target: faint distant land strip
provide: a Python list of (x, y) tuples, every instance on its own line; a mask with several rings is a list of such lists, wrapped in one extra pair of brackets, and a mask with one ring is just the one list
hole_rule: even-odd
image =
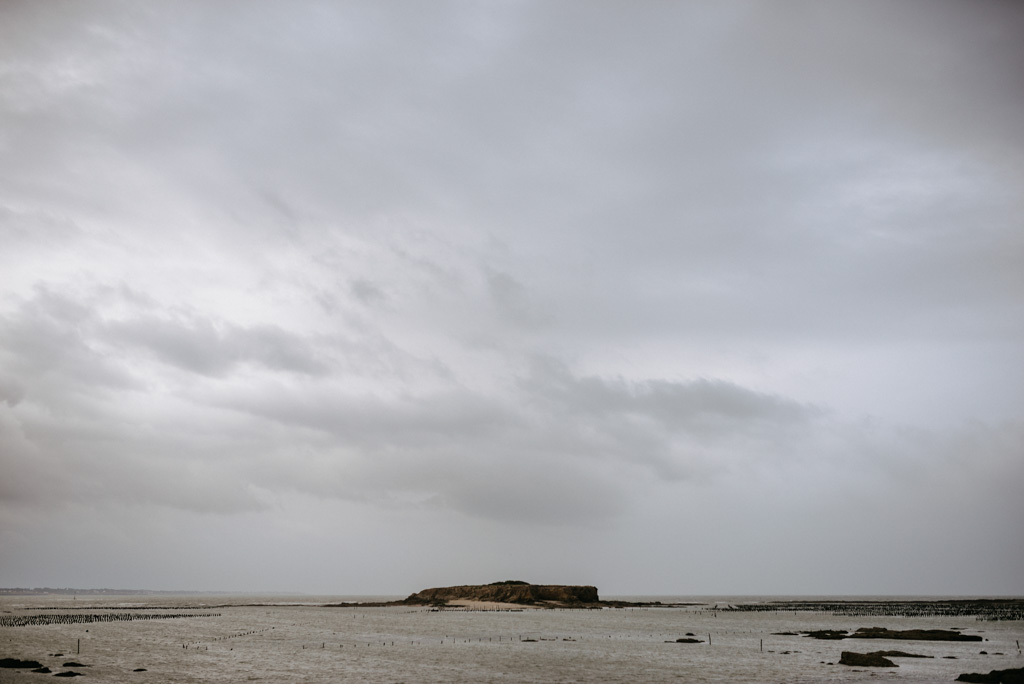
[(1024, 620), (1024, 598), (982, 598), (978, 599), (897, 600), (802, 601), (790, 600), (768, 601), (762, 603), (740, 604), (715, 607), (720, 611), (765, 612), (787, 611), (792, 612), (820, 612), (835, 616), (924, 617), (972, 617), (985, 621)]
[(216, 594), (221, 592), (181, 591), (165, 591), (155, 590), (95, 588), (91, 589), (58, 588), (42, 587), (44, 588), (0, 588), (0, 595), (69, 595), (92, 596), (127, 596), (150, 595), (193, 595)]
[(220, 616), (220, 613), (185, 613), (163, 614), (122, 613), (87, 614), (74, 613), (70, 614), (54, 614), (11, 616), (0, 616), (0, 627), (15, 627), (60, 624), (78, 624), (85, 623), (131, 621)]

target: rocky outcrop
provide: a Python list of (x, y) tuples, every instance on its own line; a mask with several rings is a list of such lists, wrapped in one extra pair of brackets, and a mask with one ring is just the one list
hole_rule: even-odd
[(864, 654), (853, 652), (843, 651), (839, 663), (843, 665), (866, 667), (898, 667), (895, 663), (883, 656), (880, 652), (868, 653)]
[(806, 632), (806, 636), (817, 639), (826, 640), (839, 640), (847, 638), (847, 632), (839, 630), (831, 630), (827, 629), (825, 630), (819, 630)]
[(847, 638), (864, 639), (918, 640), (933, 641), (982, 641), (982, 637), (978, 635), (966, 635), (954, 630), (933, 629), (929, 630), (916, 629), (912, 630), (893, 630), (878, 627), (860, 628)]
[(508, 581), (485, 585), (466, 585), (426, 589), (411, 595), (405, 599), (405, 603), (421, 605), (445, 604), (451, 601), (467, 600), (530, 605), (547, 603), (564, 604), (596, 604), (600, 601), (596, 587), (592, 586), (564, 585), (535, 585), (523, 582)]
[(993, 670), (986, 674), (978, 673), (964, 673), (957, 677), (956, 681), (976, 683), (979, 684), (1024, 684), (1024, 668), (1013, 668), (1015, 669), (997, 670)]

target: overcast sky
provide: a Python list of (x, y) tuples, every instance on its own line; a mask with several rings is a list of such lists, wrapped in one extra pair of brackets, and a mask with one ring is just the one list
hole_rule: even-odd
[(1024, 594), (1024, 19), (1024, 4), (1013, 2), (466, 2), (4, 2), (0, 7), (0, 586), (64, 586), (404, 595), (425, 587), (507, 579), (597, 585), (603, 594)]

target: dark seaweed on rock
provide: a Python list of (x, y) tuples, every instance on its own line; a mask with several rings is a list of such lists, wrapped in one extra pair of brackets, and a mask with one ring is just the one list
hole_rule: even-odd
[(817, 630), (815, 631), (806, 632), (806, 636), (817, 639), (826, 640), (839, 640), (847, 638), (847, 632), (839, 630)]
[(965, 635), (956, 630), (945, 630), (937, 629), (925, 630), (921, 629), (905, 630), (892, 630), (880, 627), (872, 627), (868, 628), (861, 628), (851, 634), (841, 630), (820, 630), (805, 632), (806, 636), (817, 639), (828, 640), (855, 639), (878, 639), (901, 640), (939, 641), (982, 641), (982, 637), (978, 635)]
[(929, 641), (982, 641), (982, 637), (978, 635), (966, 635), (954, 630), (930, 629), (895, 630), (879, 627), (861, 628), (849, 636), (849, 638), (860, 639), (920, 640)]
[(865, 667), (899, 667), (894, 663), (885, 657), (879, 652), (868, 653), (864, 654), (847, 651), (842, 651), (839, 663), (843, 665)]

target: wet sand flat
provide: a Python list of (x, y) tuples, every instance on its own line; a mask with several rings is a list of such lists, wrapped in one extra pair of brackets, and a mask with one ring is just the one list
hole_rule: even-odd
[[(721, 610), (728, 601), (714, 600), (700, 606), (593, 610), (500, 610), (506, 606), (469, 605), (460, 610), (435, 611), (425, 607), (320, 607), (321, 599), (272, 601), (264, 597), (236, 597), (228, 601), (204, 598), (202, 602), (179, 600), (181, 614), (220, 613), (203, 617), (0, 627), (0, 656), (37, 660), (54, 671), (77, 669), (90, 682), (236, 682), (240, 681), (365, 682), (679, 682), (848, 682), (888, 680), (904, 682), (952, 681), (961, 673), (1020, 667), (1024, 662), (1014, 642), (1024, 639), (1022, 621), (981, 621), (968, 618), (924, 617), (840, 616), (819, 612)], [(882, 671), (837, 665), (842, 651), (863, 650), (864, 641), (823, 641), (800, 635), (804, 631), (831, 629), (848, 631), (875, 626), (896, 630), (954, 628), (981, 636), (982, 642), (891, 642), (872, 639), (869, 650), (904, 649), (933, 658), (896, 659), (898, 667)], [(3, 597), (0, 615), (154, 612), (142, 598), (128, 610), (123, 599), (98, 602), (110, 608), (59, 607), (45, 597)], [(0, 682), (37, 682), (51, 675), (0, 669)], [(675, 643), (688, 634), (695, 634), (703, 643)], [(88, 667), (64, 668), (62, 664), (72, 660)]]

